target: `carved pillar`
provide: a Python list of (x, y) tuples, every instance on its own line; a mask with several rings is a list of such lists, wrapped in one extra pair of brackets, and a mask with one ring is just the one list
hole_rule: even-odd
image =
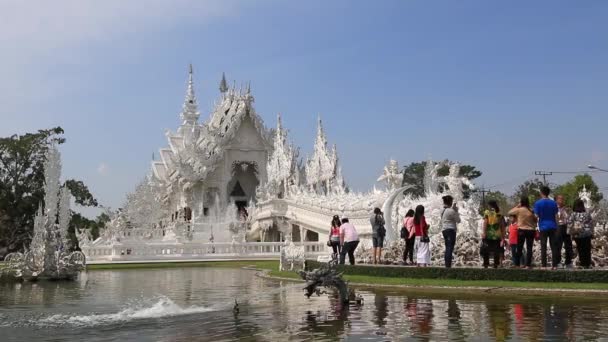
[(303, 226), (300, 226), (300, 241), (302, 244), (305, 240), (306, 235), (307, 231)]

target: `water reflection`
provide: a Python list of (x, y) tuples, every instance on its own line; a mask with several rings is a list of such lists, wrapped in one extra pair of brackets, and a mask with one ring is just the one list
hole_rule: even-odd
[(486, 303), (486, 309), (490, 331), (490, 335), (497, 341), (506, 341), (511, 335), (511, 316), (510, 307), (508, 304), (504, 304)]
[[(302, 284), (270, 281), (255, 277), (253, 272), (229, 269), (184, 268), (165, 270), (94, 271), (75, 282), (0, 284), (0, 335), (3, 341), (51, 340), (55, 338), (78, 340), (85, 335), (89, 341), (111, 340), (156, 341), (228, 340), (271, 341), (283, 340), (300, 341), (332, 341), (345, 339), (349, 341), (399, 341), (410, 338), (420, 341), (458, 341), (481, 340), (510, 341), (545, 340), (596, 340), (608, 337), (608, 300), (600, 298), (582, 299), (507, 297), (469, 296), (416, 294), (408, 291), (384, 291), (376, 289), (356, 289), (364, 299), (363, 305), (344, 305), (335, 295), (314, 296), (309, 299), (303, 295)], [(240, 302), (240, 312), (234, 315), (232, 308), (235, 298)]]

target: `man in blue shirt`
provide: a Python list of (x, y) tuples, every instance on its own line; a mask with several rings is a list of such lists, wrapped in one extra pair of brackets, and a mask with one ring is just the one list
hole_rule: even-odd
[(536, 202), (534, 206), (534, 213), (538, 218), (538, 222), (541, 238), (541, 261), (542, 267), (547, 267), (547, 240), (548, 238), (552, 253), (552, 269), (556, 269), (560, 260), (561, 248), (557, 247), (560, 245), (560, 238), (557, 222), (558, 207), (556, 202), (549, 198), (550, 190), (547, 186), (542, 186), (540, 190), (541, 194), (541, 199)]

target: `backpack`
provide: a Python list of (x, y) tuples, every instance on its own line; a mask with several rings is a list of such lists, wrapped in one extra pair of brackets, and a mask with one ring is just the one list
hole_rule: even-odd
[[(378, 237), (382, 238), (385, 237), (386, 233), (386, 230), (383, 224), (379, 225), (377, 232)], [(378, 215), (376, 215), (376, 222), (378, 222)]]
[(400, 231), (400, 237), (403, 239), (407, 239), (409, 234), (405, 226), (402, 226), (401, 230)]

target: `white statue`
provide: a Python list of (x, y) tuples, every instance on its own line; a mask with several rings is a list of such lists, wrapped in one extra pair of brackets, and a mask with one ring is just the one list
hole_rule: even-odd
[(388, 164), (388, 165), (384, 167), (383, 174), (376, 180), (379, 182), (384, 181), (386, 186), (387, 190), (391, 191), (396, 189), (402, 185), (403, 177), (403, 173), (400, 172), (398, 164), (396, 160), (391, 159)]
[(448, 193), (453, 196), (456, 203), (462, 201), (464, 196), (463, 191), (463, 186), (466, 186), (470, 189), (474, 189), (474, 184), (466, 177), (460, 175), (460, 163), (451, 163), (449, 169), (449, 175), (444, 177), (440, 177), (440, 181), (444, 183), (448, 186)]
[(585, 185), (583, 185), (583, 189), (579, 192), (579, 198), (584, 202), (585, 208), (588, 212), (590, 210), (592, 206), (591, 193), (588, 191), (587, 190)]

